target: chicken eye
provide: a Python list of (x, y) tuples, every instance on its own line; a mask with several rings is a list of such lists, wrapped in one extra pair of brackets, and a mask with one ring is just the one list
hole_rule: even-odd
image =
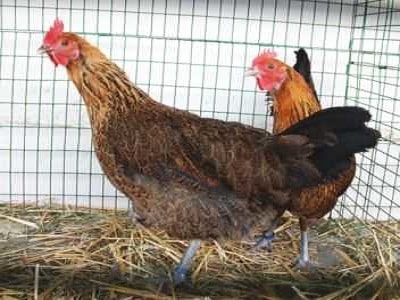
[(267, 68), (272, 70), (273, 69), (276, 67), (272, 64), (268, 64), (267, 67)]
[(68, 46), (68, 40), (63, 40), (61, 43), (62, 46)]

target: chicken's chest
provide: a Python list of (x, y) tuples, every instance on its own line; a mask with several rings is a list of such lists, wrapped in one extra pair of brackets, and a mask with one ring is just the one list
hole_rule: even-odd
[(92, 131), (92, 140), (95, 151), (99, 159), (100, 163), (107, 158), (112, 159), (117, 163), (121, 163), (122, 158), (121, 155), (128, 160), (128, 156), (134, 152), (138, 140), (143, 139), (143, 132), (135, 119), (130, 119), (123, 113), (107, 109), (101, 109), (93, 111), (89, 110), (89, 115)]
[[(174, 158), (174, 154), (177, 150), (177, 146), (174, 142), (174, 137), (168, 130), (167, 124), (161, 127), (155, 117), (139, 111), (132, 112), (109, 110), (95, 112), (97, 114), (91, 114), (92, 134), (92, 139), (95, 151), (101, 166), (105, 174), (109, 177), (110, 181), (120, 189), (126, 189), (126, 185), (138, 185), (150, 193), (155, 189), (153, 184), (147, 185), (150, 178), (164, 185), (168, 183), (169, 167)], [(130, 182), (123, 185), (117, 181), (122, 178)], [(131, 192), (123, 192), (132, 198)]]

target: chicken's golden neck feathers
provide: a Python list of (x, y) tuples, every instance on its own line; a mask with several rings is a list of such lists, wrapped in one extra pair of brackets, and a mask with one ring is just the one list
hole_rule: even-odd
[(128, 109), (132, 110), (137, 105), (143, 102), (146, 98), (143, 92), (131, 82), (123, 70), (105, 56), (100, 50), (81, 39), (79, 42), (80, 48), (80, 58), (67, 64), (67, 71), (69, 76), (76, 86), (84, 100), (87, 107), (90, 113), (104, 109), (112, 109), (121, 110)]
[(314, 94), (301, 75), (297, 73), (294, 69), (288, 67), (288, 77), (282, 85), (279, 90), (273, 93), (274, 119), (273, 131), (275, 134), (279, 133), (303, 119), (322, 109), (319, 102), (315, 97)]

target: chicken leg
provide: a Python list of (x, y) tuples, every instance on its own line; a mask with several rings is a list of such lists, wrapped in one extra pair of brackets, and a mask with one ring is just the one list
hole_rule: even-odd
[(173, 276), (173, 282), (175, 286), (176, 286), (186, 281), (187, 277), (187, 274), (191, 266), (194, 257), (201, 244), (201, 240), (192, 240), (189, 245), (184, 254), (181, 260), (179, 265), (174, 269)]
[(300, 254), (296, 261), (296, 264), (297, 268), (302, 269), (310, 269), (314, 266), (313, 265), (310, 261), (309, 256), (309, 248), (308, 227), (308, 223), (306, 218), (300, 218), (299, 222), (300, 224), (301, 237), (300, 246)]

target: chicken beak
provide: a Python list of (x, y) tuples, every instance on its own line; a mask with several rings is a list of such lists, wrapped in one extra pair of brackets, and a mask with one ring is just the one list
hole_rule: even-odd
[(245, 77), (254, 76), (254, 77), (258, 76), (260, 72), (258, 72), (260, 71), (252, 68), (249, 68), (244, 74)]
[(50, 51), (50, 47), (46, 45), (41, 45), (40, 48), (38, 48), (37, 52), (42, 55), (46, 53), (48, 54)]

